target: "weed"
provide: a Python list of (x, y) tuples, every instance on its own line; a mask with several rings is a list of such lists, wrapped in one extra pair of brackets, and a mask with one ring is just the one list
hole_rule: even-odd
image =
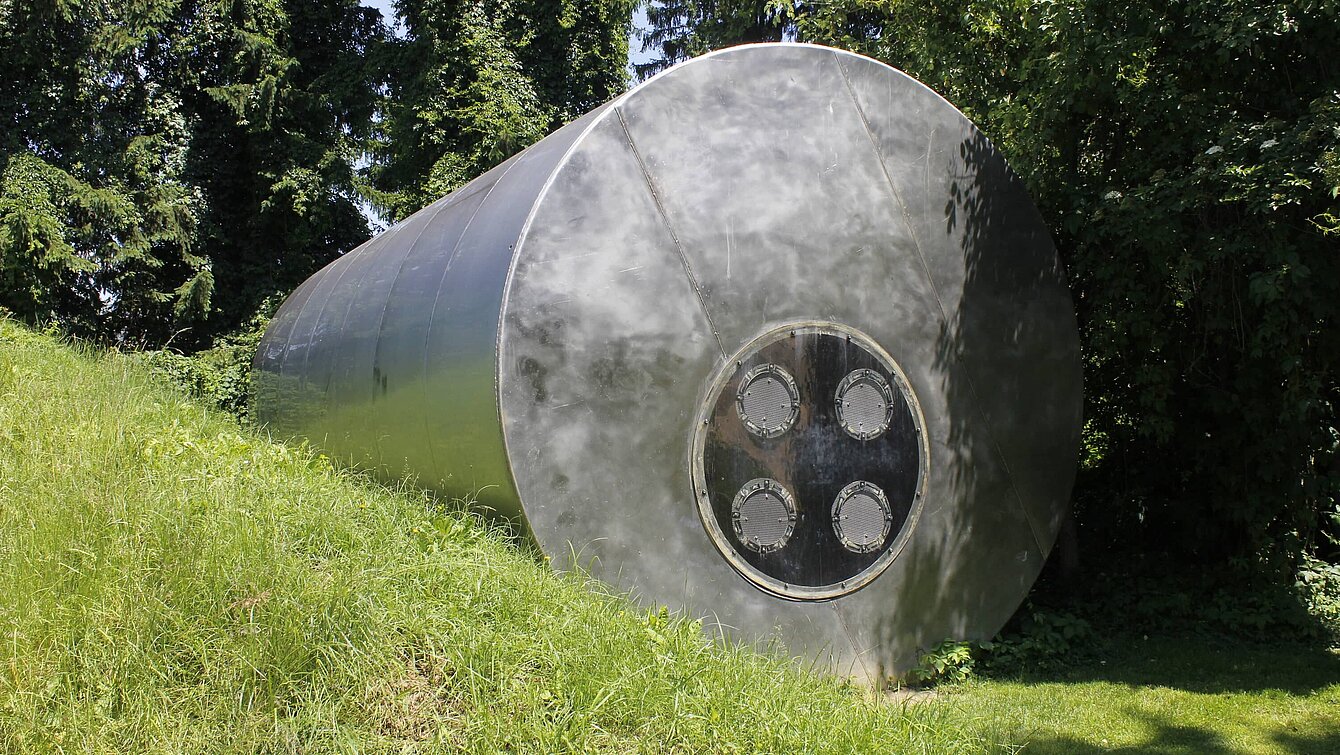
[(951, 684), (964, 682), (972, 677), (974, 666), (974, 654), (972, 644), (948, 639), (928, 651), (918, 654), (918, 664), (908, 672), (906, 677), (911, 685), (921, 687), (934, 686), (945, 683)]

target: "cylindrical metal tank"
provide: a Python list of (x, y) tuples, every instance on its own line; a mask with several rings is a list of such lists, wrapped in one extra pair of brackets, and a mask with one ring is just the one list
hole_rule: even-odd
[(1081, 418), (1081, 373), (1073, 308), (1054, 246), (1026, 191), (991, 143), (955, 108), (918, 82), (877, 61), (829, 48), (786, 44), (731, 47), (675, 67), (582, 117), (329, 265), (300, 286), (273, 317), (255, 360), (253, 415), (278, 436), (303, 436), (339, 460), (464, 498), (517, 520), (556, 564), (579, 564), (640, 600), (685, 610), (738, 639), (779, 638), (790, 651), (842, 674), (876, 677), (907, 666), (915, 651), (947, 638), (983, 638), (995, 633), (1025, 596), (1054, 540), (1073, 482)]

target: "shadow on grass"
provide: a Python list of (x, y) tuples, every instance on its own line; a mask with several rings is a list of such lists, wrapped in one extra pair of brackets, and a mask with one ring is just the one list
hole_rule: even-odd
[[(1113, 747), (1093, 743), (1095, 738), (1085, 739), (1062, 735), (1041, 736), (1029, 738), (1023, 752), (1038, 755), (1089, 755), (1093, 753), (1155, 753), (1165, 755), (1235, 755), (1243, 750), (1231, 746), (1221, 734), (1205, 728), (1175, 723), (1167, 719), (1145, 713), (1131, 711), (1131, 717), (1143, 721), (1149, 728), (1150, 734), (1140, 743)], [(1333, 755), (1340, 752), (1340, 732), (1315, 734), (1281, 733), (1272, 737), (1276, 745), (1284, 752), (1300, 755)]]
[(1340, 653), (1317, 644), (1288, 643), (1268, 644), (1201, 638), (1154, 637), (1147, 640), (1138, 638), (1114, 639), (1099, 659), (1064, 669), (1040, 670), (1008, 675), (1014, 679), (1029, 683), (1099, 681), (1136, 687), (1161, 687), (1203, 694), (1244, 693), (1274, 690), (1291, 695), (1306, 695), (1340, 683)]
[[(1285, 751), (1302, 755), (1332, 755), (1340, 752), (1340, 731), (1333, 731), (1325, 734), (1313, 735), (1282, 733), (1274, 737), (1276, 743)], [(1340, 729), (1340, 721), (1335, 725)]]
[(1051, 709), (1019, 731), (1026, 753), (1240, 753), (1274, 745), (1271, 751), (1303, 754), (1340, 752), (1340, 652), (1317, 644), (1214, 641), (1200, 636), (1176, 637), (1113, 637), (1098, 657), (1070, 667), (1008, 675), (1008, 681), (1025, 684), (1030, 693), (1007, 693), (1000, 702), (1004, 711)]
[(1061, 735), (1031, 738), (1023, 752), (1047, 755), (1064, 753), (1068, 755), (1086, 755), (1090, 753), (1149, 753), (1212, 755), (1219, 753), (1236, 753), (1218, 733), (1204, 728), (1174, 723), (1149, 714), (1130, 711), (1131, 718), (1143, 721), (1151, 730), (1150, 736), (1138, 744), (1115, 747), (1110, 747), (1087, 740)]

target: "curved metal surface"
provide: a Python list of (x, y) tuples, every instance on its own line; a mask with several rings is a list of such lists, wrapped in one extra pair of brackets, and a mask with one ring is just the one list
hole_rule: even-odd
[[(464, 498), (525, 522), (539, 547), (561, 565), (572, 559), (642, 599), (711, 617), (738, 640), (779, 637), (791, 651), (845, 674), (877, 676), (911, 663), (915, 651), (947, 637), (978, 638), (994, 633), (1024, 597), (1056, 535), (1073, 479), (1080, 423), (1078, 339), (1068, 290), (1050, 238), (1024, 189), (986, 138), (940, 96), (892, 68), (856, 55), (808, 45), (751, 45), (720, 51), (671, 69), (559, 131), (315, 274), (280, 308), (257, 351), (254, 416), (280, 435), (303, 435), (341, 460)], [(899, 384), (923, 414), (924, 503), (901, 531), (897, 555), (860, 589), (807, 601), (782, 598), (745, 578), (715, 546), (697, 506), (692, 473), (702, 408), (723, 395), (717, 382), (737, 353), (766, 333), (815, 325), (861, 333), (901, 369)], [(835, 493), (859, 482), (825, 481), (824, 501), (793, 500), (799, 511), (834, 516)], [(741, 444), (784, 444), (793, 417), (761, 434), (739, 433)], [(876, 534), (846, 537), (848, 557), (870, 547)], [(855, 425), (842, 438), (878, 443)], [(721, 405), (738, 414), (733, 383)], [(781, 552), (802, 542), (789, 536), (773, 548)], [(862, 390), (876, 398), (883, 393), (873, 378)]]
[(334, 261), (298, 289), (280, 308), (262, 340), (254, 365), (258, 383), (252, 415), (281, 436), (303, 436), (338, 460), (390, 478), (413, 477), (419, 484), (475, 503), (525, 525), (503, 447), (495, 390), (498, 319), (511, 251), (518, 232), (546, 177), (587, 123), (600, 117), (602, 106)]

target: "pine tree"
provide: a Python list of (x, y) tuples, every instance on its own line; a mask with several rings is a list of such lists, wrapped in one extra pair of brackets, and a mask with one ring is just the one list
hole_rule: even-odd
[(377, 206), (392, 219), (399, 219), (456, 188), (570, 120), (625, 90), (628, 41), (634, 0), (566, 0), (557, 3), (534, 0), (402, 0), (398, 5), (407, 35), (391, 55), (390, 93), (376, 161), (371, 173)]

